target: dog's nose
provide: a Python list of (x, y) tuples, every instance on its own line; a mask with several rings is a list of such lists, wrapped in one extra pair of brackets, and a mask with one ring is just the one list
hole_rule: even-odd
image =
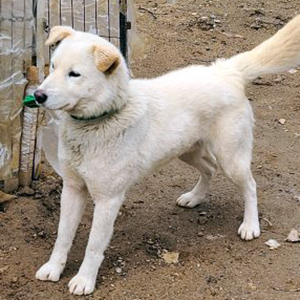
[(47, 99), (48, 96), (47, 95), (43, 90), (39, 90), (35, 91), (34, 95), (37, 102), (40, 103), (44, 103)]

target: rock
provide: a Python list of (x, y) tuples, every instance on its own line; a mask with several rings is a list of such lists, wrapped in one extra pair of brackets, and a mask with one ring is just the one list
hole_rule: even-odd
[(203, 225), (207, 223), (208, 222), (208, 218), (205, 216), (200, 216), (200, 218), (198, 220), (198, 224)]
[(178, 264), (179, 254), (178, 252), (170, 252), (166, 250), (165, 249), (161, 256), (165, 263), (170, 264)]
[(35, 191), (29, 187), (27, 186), (26, 187), (22, 187), (18, 192), (18, 195), (21, 196), (33, 196), (35, 193)]
[(0, 268), (0, 274), (1, 274), (8, 270), (9, 268), (9, 266), (5, 266), (5, 267)]
[(281, 83), (284, 79), (285, 78), (281, 78), (283, 77), (278, 74), (277, 77), (272, 81), (276, 83)]
[(236, 34), (232, 37), (237, 38), (244, 39), (244, 37), (242, 35)]
[(282, 125), (286, 123), (286, 119), (282, 118), (281, 117), (278, 121), (278, 123)]
[(13, 283), (16, 283), (18, 281), (18, 277), (13, 277), (12, 280)]
[(272, 250), (279, 248), (281, 245), (274, 239), (270, 239), (264, 243), (268, 246), (269, 246), (269, 249)]
[(122, 269), (118, 267), (115, 269), (117, 274), (121, 274), (122, 273)]
[(287, 238), (284, 240), (288, 242), (295, 243), (300, 242), (300, 234), (298, 230), (294, 229), (292, 229), (289, 234)]
[(300, 203), (300, 195), (296, 195), (292, 198), (297, 202)]
[(250, 18), (252, 16), (265, 16), (265, 10), (262, 8), (257, 8), (253, 9), (249, 9), (249, 14)]
[(204, 216), (208, 214), (206, 213), (208, 212), (202, 211), (198, 213), (200, 216)]
[(216, 235), (207, 235), (206, 238), (208, 240), (216, 240), (222, 238), (226, 237), (225, 236), (225, 235), (218, 234)]
[(15, 195), (11, 195), (3, 192), (0, 190), (0, 203), (2, 203), (10, 201), (16, 198), (16, 196)]
[(37, 235), (42, 238), (44, 238), (42, 239), (46, 238), (47, 234), (45, 231), (40, 231), (40, 233), (39, 231)]

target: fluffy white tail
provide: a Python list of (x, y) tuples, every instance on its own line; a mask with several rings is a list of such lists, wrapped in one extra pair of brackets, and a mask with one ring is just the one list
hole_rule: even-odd
[(295, 66), (300, 63), (300, 15), (298, 15), (289, 22), (272, 37), (256, 47), (253, 50), (239, 54), (231, 58), (227, 62), (232, 66), (233, 66), (241, 72), (243, 77), (246, 81), (254, 79), (264, 74), (274, 73), (287, 70)]

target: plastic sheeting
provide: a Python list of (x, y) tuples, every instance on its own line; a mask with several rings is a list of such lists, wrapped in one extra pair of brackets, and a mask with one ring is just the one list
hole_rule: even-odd
[(31, 2), (24, 0), (0, 0), (0, 95), (0, 187), (7, 191), (15, 189), (18, 185), (18, 176), (20, 152), (20, 141), (22, 130), (21, 122), (22, 100), (26, 83), (23, 72), (26, 67), (31, 64), (32, 48), (32, 40), (34, 24)]
[[(33, 169), (34, 153), (35, 155), (36, 146), (37, 126), (39, 113), (37, 108), (33, 109), (27, 108), (29, 107), (24, 107), (23, 112), (22, 132), (21, 145), (21, 151), (19, 173), (19, 184), (25, 186), (30, 185), (32, 179)], [(25, 93), (27, 95), (32, 95), (36, 89), (39, 81), (38, 76), (38, 71), (36, 67), (32, 66), (27, 69), (26, 75), (28, 82)]]

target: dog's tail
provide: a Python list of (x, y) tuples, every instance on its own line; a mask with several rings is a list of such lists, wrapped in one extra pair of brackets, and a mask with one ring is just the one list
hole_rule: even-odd
[(300, 63), (300, 15), (298, 15), (289, 22), (273, 36), (256, 47), (253, 50), (239, 54), (226, 61), (233, 67), (241, 72), (243, 77), (246, 81), (252, 80), (262, 75), (274, 73), (287, 70), (295, 66)]

